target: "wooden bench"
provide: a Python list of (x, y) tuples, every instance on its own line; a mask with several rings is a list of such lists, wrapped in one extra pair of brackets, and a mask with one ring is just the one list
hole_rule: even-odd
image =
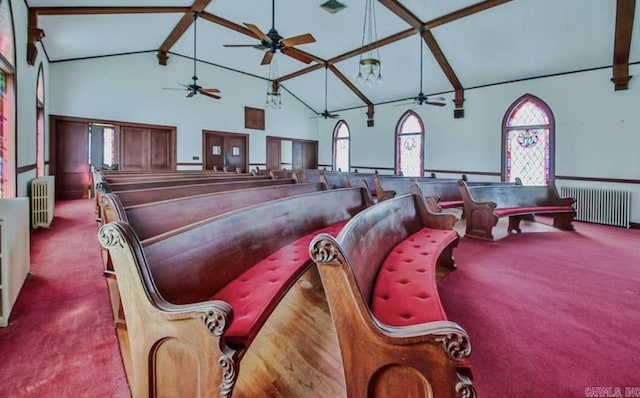
[(294, 196), (244, 208), (186, 226), (141, 242), (130, 225), (119, 220), (101, 227), (99, 235), (101, 244), (108, 250), (114, 266), (126, 318), (133, 373), (129, 379), (133, 397), (163, 396), (178, 397), (229, 397), (232, 393), (243, 355), (266, 320), (288, 290), (312, 263), (308, 256), (308, 244), (318, 231), (335, 235), (350, 218), (372, 203), (365, 188), (348, 188)]
[(414, 192), (381, 202), (363, 211), (350, 220), (336, 238), (323, 233), (315, 237), (309, 247), (310, 255), (318, 267), (340, 346), (348, 397), (436, 397), (441, 398), (476, 397), (467, 360), (471, 350), (468, 334), (457, 324), (448, 320), (439, 298), (436, 281), (436, 267), (441, 266), (451, 268), (453, 263), (451, 254), (459, 239), (453, 227), (457, 217), (451, 214), (429, 212), (420, 190), (414, 187)]
[(126, 180), (122, 182), (112, 182), (108, 180), (102, 184), (107, 184), (112, 191), (122, 191), (164, 187), (184, 185), (191, 185), (221, 182), (248, 181), (267, 180), (271, 178), (268, 176), (257, 176), (245, 175), (231, 174), (227, 176), (202, 176), (175, 178), (145, 179), (140, 181)]
[(576, 215), (572, 205), (575, 200), (571, 198), (561, 198), (552, 183), (548, 186), (496, 185), (472, 186), (461, 180), (459, 186), (464, 203), (464, 211), (466, 215), (466, 229), (465, 236), (482, 239), (493, 240), (492, 230), (497, 224), (500, 217), (510, 217), (507, 232), (513, 231), (520, 233), (520, 220), (534, 220), (534, 214), (553, 216), (553, 227), (564, 230), (573, 230), (573, 221)]
[[(115, 221), (123, 221), (128, 223), (141, 241), (199, 221), (208, 218), (245, 207), (270, 201), (276, 199), (325, 190), (326, 186), (322, 184), (294, 184), (268, 187), (253, 188), (212, 193), (148, 203), (126, 207), (123, 206), (117, 195), (113, 194), (106, 194), (101, 197), (102, 220), (104, 224)], [(126, 323), (112, 263), (107, 251), (103, 249), (102, 255), (112, 306), (115, 326), (119, 328), (126, 328)]]
[[(295, 184), (297, 183), (295, 179), (284, 179), (280, 180), (265, 179), (261, 180), (238, 181), (176, 186), (125, 191), (115, 191), (124, 206), (128, 206), (146, 203), (156, 201), (191, 196), (199, 194), (218, 192), (268, 186)], [(111, 191), (99, 185), (98, 189), (100, 193), (110, 193)]]

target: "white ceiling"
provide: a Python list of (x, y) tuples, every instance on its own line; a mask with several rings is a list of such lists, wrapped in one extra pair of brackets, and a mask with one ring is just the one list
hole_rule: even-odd
[[(507, 81), (608, 66), (612, 64), (615, 26), (616, 0), (515, 0), (433, 28), (431, 32), (463, 87), (468, 88)], [(58, 61), (157, 50), (184, 15), (177, 13), (160, 14), (128, 14), (39, 16), (38, 24), (47, 34), (42, 42), (50, 61)], [(306, 33), (312, 33), (317, 42), (298, 46), (301, 50), (326, 60), (361, 47), (365, 0), (340, 0), (348, 7), (333, 15), (318, 7), (326, 0), (275, 0), (275, 26), (281, 36), (288, 37)], [(419, 51), (421, 42), (417, 34), (379, 48), (385, 82), (383, 86), (366, 87), (354, 83), (358, 68), (358, 57), (350, 58), (334, 65), (374, 104), (414, 97), (419, 91)], [(222, 44), (258, 44), (258, 40), (200, 18), (197, 25), (198, 59), (268, 79), (269, 67), (259, 65), (264, 51), (250, 48), (225, 48)], [(271, 26), (271, 2), (267, 0), (213, 0), (205, 11), (237, 24), (253, 23), (266, 33)], [(317, 112), (325, 109), (324, 85), (325, 74), (322, 68), (281, 83), (284, 87)], [(139, 0), (26, 0), (29, 7), (160, 6), (191, 7), (191, 0), (148, 0), (142, 5)], [(481, 0), (399, 0), (403, 5), (424, 23), (475, 4)], [(423, 90), (426, 95), (449, 92), (454, 89), (429, 49), (424, 44)], [(330, 111), (363, 106), (363, 101), (329, 71), (327, 107)], [(381, 39), (408, 29), (409, 25), (380, 3), (376, 3), (377, 37)], [(177, 41), (169, 52), (189, 57), (193, 55), (193, 25)], [(308, 65), (278, 53), (276, 57), (280, 77), (304, 69)], [(640, 62), (640, 7), (636, 7), (634, 29), (629, 62)]]

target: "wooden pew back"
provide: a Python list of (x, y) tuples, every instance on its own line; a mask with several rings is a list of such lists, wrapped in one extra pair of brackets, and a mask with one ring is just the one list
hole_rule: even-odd
[(111, 192), (163, 187), (186, 185), (204, 184), (208, 183), (221, 182), (248, 181), (266, 180), (271, 178), (268, 176), (256, 176), (231, 174), (228, 176), (200, 176), (192, 177), (170, 178), (151, 179), (135, 180), (134, 181), (126, 180), (122, 182), (111, 182), (108, 178), (106, 183)]
[[(266, 256), (302, 236), (324, 227), (352, 217), (372, 203), (364, 187), (324, 191), (276, 200), (228, 213), (177, 229), (142, 242), (156, 285), (164, 298), (178, 304), (205, 300)], [(307, 257), (307, 252), (299, 255)]]
[(259, 187), (270, 186), (294, 184), (297, 182), (293, 179), (274, 180), (270, 179), (224, 182), (204, 184), (177, 186), (113, 192), (117, 194), (124, 207), (145, 203), (190, 196), (207, 193), (218, 192)]
[(473, 199), (480, 202), (495, 202), (497, 208), (511, 208), (537, 206), (552, 206), (560, 204), (560, 198), (553, 186), (533, 186), (511, 185), (495, 185), (475, 186), (467, 184), (469, 192)]

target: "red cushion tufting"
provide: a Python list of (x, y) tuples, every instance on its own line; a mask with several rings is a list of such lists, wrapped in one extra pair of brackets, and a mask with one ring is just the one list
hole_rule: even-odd
[(548, 213), (569, 211), (573, 211), (573, 206), (531, 206), (529, 207), (507, 208), (498, 208), (493, 210), (496, 216), (500, 217), (512, 215), (526, 214), (543, 213)]
[(227, 302), (233, 307), (233, 318), (225, 334), (228, 344), (236, 346), (246, 346), (252, 341), (269, 314), (267, 312), (271, 305), (280, 300), (304, 270), (306, 265), (311, 261), (308, 254), (308, 247), (313, 237), (320, 233), (327, 233), (335, 237), (347, 222), (343, 221), (304, 236), (273, 253), (253, 266), (210, 298), (214, 300), (222, 300)]
[(440, 303), (437, 291), (435, 269), (437, 258), (446, 246), (457, 238), (457, 233), (452, 230), (441, 230), (425, 228), (408, 237), (394, 247), (384, 261), (378, 274), (373, 291), (371, 307), (373, 314), (379, 321), (392, 326), (406, 326), (439, 320), (446, 320), (446, 315)]

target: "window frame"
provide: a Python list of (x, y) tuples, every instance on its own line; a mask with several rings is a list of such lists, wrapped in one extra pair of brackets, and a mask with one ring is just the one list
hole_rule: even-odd
[[(420, 136), (421, 147), (419, 152), (420, 156), (420, 171), (419, 175), (420, 177), (424, 176), (425, 162), (425, 128), (421, 117), (413, 110), (408, 110), (402, 114), (397, 123), (396, 126), (394, 138), (394, 173), (397, 174), (401, 173), (400, 166), (400, 162), (401, 158), (400, 153), (400, 146), (399, 144), (401, 136), (409, 136), (413, 135)], [(415, 117), (417, 120), (421, 130), (420, 132), (402, 133), (401, 129), (406, 120), (411, 116)]]
[[(348, 123), (344, 120), (339, 120), (334, 127), (332, 138), (332, 166), (334, 170), (337, 170), (337, 151), (339, 141), (346, 140), (348, 145), (347, 162), (347, 170), (341, 170), (345, 172), (349, 172), (351, 168), (351, 132)], [(345, 126), (347, 133), (347, 137), (338, 137), (338, 132), (342, 126)]]
[[(551, 109), (545, 101), (530, 93), (526, 93), (514, 101), (509, 107), (503, 116), (502, 125), (501, 150), (501, 181), (507, 181), (507, 146), (508, 134), (510, 130), (536, 127), (549, 128), (548, 143), (549, 183), (555, 179), (555, 118)], [(548, 125), (508, 126), (508, 123), (513, 114), (527, 101), (535, 102), (545, 113), (548, 119)]]

